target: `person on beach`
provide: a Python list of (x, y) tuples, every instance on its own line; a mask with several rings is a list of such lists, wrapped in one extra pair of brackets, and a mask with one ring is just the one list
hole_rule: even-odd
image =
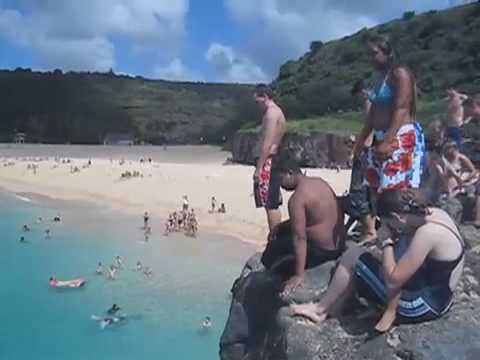
[[(374, 242), (376, 238), (376, 222), (374, 214), (374, 210), (371, 201), (369, 188), (365, 181), (365, 172), (367, 165), (367, 154), (372, 145), (373, 139), (373, 130), (362, 142), (357, 141), (354, 145), (352, 170), (351, 173), (351, 181), (349, 191), (349, 209), (348, 214), (350, 217), (349, 224), (352, 224), (357, 219), (361, 221), (363, 234), (360, 239), (361, 244)], [(364, 82), (360, 80), (356, 82), (351, 92), (353, 96), (361, 98), (363, 103), (364, 115), (368, 118), (372, 104), (369, 98), (369, 92), (365, 87)], [(347, 225), (346, 230), (348, 231), (351, 226)]]
[(105, 273), (104, 268), (102, 262), (99, 262), (96, 269), (96, 274), (99, 275), (103, 275)]
[(446, 137), (456, 143), (459, 149), (462, 149), (464, 141), (463, 126), (464, 124), (468, 123), (468, 118), (466, 121), (464, 118), (464, 109), (463, 102), (468, 99), (467, 95), (461, 93), (454, 89), (447, 90), (448, 100), (448, 111), (447, 126), (445, 132)]
[(219, 206), (218, 212), (224, 214), (226, 213), (226, 208), (224, 203), (221, 203), (220, 208)]
[(451, 307), (455, 289), (460, 279), (464, 264), (464, 242), (453, 220), (441, 209), (429, 207), (428, 203), (418, 190), (414, 189), (386, 190), (379, 196), (377, 210), (382, 221), (381, 238), (382, 260), (378, 259), (372, 254), (357, 246), (350, 247), (341, 258), (327, 290), (319, 303), (314, 303), (290, 306), (295, 314), (306, 317), (317, 323), (322, 322), (330, 315), (354, 293), (370, 302), (386, 307), (382, 317), (375, 327), (376, 331), (382, 333), (388, 331), (396, 320), (408, 322), (418, 322), (434, 320), (445, 314)]
[(475, 203), (472, 216), (473, 220), (472, 224), (476, 227), (480, 227), (480, 175), (476, 168), (468, 157), (460, 152), (455, 142), (450, 142), (445, 145), (444, 152), (445, 176), (450, 197), (463, 196), (463, 200), (470, 198), (474, 200)]
[(149, 222), (149, 213), (147, 212), (145, 212), (143, 216), (143, 229), (147, 229)]
[[(288, 203), (289, 220), (285, 221), (274, 228), (269, 235), (269, 241), (261, 259), (264, 266), (271, 271), (284, 274), (286, 271), (286, 281), (283, 293), (288, 293), (303, 285), (305, 269), (319, 265), (325, 262), (335, 260), (340, 257), (344, 249), (345, 238), (344, 217), (343, 211), (332, 188), (321, 178), (308, 177), (302, 174), (300, 167), (293, 159), (285, 157), (278, 162), (277, 167), (282, 188), (293, 193)], [(283, 268), (286, 262), (289, 266), (288, 270), (277, 271)]]
[(214, 195), (211, 199), (211, 212), (212, 214), (216, 212), (215, 211), (217, 205), (217, 201)]
[[(416, 120), (416, 82), (413, 73), (405, 67), (396, 64), (396, 53), (388, 39), (384, 37), (378, 36), (369, 40), (368, 47), (373, 65), (380, 77), (369, 97), (372, 104), (366, 122), (358, 140), (358, 144), (363, 144), (373, 130), (374, 134), (373, 146), (368, 150), (367, 161), (366, 180), (374, 194), (390, 189), (419, 188), (425, 163), (425, 146), (423, 130)], [(359, 156), (361, 147), (357, 147), (355, 156)]]
[(152, 231), (150, 226), (148, 226), (145, 228), (144, 237), (144, 241), (147, 242), (149, 241), (149, 237), (150, 237)]
[(278, 174), (276, 170), (276, 161), (279, 153), (283, 138), (286, 132), (286, 120), (282, 110), (273, 99), (273, 91), (267, 85), (261, 84), (255, 88), (254, 97), (256, 103), (263, 113), (261, 132), (259, 141), (255, 150), (256, 162), (256, 167), (253, 175), (255, 204), (257, 208), (265, 208), (267, 216), (268, 225), (270, 231), (281, 222), (281, 212), (279, 208), (282, 204), (282, 199), (280, 189), (280, 182)]
[(182, 209), (184, 212), (188, 212), (189, 206), (189, 202), (188, 197), (189, 196), (185, 195), (183, 197), (183, 202)]

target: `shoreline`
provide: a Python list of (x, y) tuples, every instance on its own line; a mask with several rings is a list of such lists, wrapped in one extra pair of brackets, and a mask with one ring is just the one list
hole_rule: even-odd
[[(50, 160), (35, 162), (38, 167), (37, 174), (33, 175), (33, 170), (26, 168), (33, 162), (12, 157), (0, 159), (0, 187), (11, 193), (19, 195), (26, 194), (36, 194), (54, 199), (72, 201), (84, 201), (141, 217), (144, 211), (148, 211), (151, 217), (157, 217), (164, 221), (170, 213), (181, 208), (181, 201), (183, 194), (189, 197), (190, 207), (195, 209), (199, 223), (200, 231), (232, 237), (255, 246), (259, 251), (265, 246), (268, 229), (264, 209), (255, 209), (253, 200), (251, 179), (252, 167), (241, 165), (225, 165), (216, 162), (192, 163), (162, 163), (142, 164), (137, 161), (128, 161), (122, 165), (115, 161), (93, 158), (91, 167), (83, 168), (89, 159), (73, 159), (68, 165)], [(337, 193), (343, 193), (349, 182), (349, 175), (346, 170), (339, 173), (333, 170), (317, 169), (306, 169), (309, 175), (320, 176), (329, 182)], [(209, 213), (211, 196), (217, 197), (217, 206), (224, 202), (227, 209), (227, 214)], [(143, 177), (121, 180), (121, 174), (126, 171), (140, 171)], [(287, 217), (286, 205), (290, 194), (284, 194), (283, 218)], [(76, 166), (81, 170), (77, 173), (71, 173), (71, 166)], [(154, 230), (163, 232), (163, 228)], [(14, 165), (6, 166), (13, 161)]]

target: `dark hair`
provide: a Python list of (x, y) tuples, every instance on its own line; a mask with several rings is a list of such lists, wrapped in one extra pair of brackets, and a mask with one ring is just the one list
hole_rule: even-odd
[(279, 156), (279, 160), (275, 163), (275, 168), (278, 173), (284, 174), (290, 172), (294, 173), (295, 174), (300, 174), (301, 170), (300, 166), (298, 162), (292, 154), (288, 152), (285, 152)]
[(351, 91), (351, 95), (354, 96), (358, 94), (366, 88), (363, 80), (359, 80), (355, 82), (354, 86), (353, 86)]
[(269, 86), (265, 84), (260, 84), (256, 86), (254, 92), (257, 96), (267, 97), (270, 99), (274, 98), (273, 97), (273, 91), (270, 86)]
[(381, 217), (389, 216), (393, 213), (402, 214), (413, 214), (423, 216), (425, 216), (429, 214), (428, 208), (430, 204), (425, 196), (417, 189), (406, 189), (404, 190), (387, 190), (381, 193), (377, 201), (377, 214)]

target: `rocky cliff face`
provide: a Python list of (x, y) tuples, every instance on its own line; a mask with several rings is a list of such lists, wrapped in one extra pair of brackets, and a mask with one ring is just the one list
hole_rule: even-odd
[[(348, 136), (339, 135), (335, 134), (314, 132), (309, 134), (287, 134), (283, 147), (288, 150), (301, 162), (302, 166), (315, 167), (328, 167), (333, 166), (348, 167), (350, 160), (350, 156), (353, 144)], [(254, 164), (255, 158), (255, 147), (258, 140), (258, 134), (251, 132), (238, 132), (233, 139), (232, 148), (233, 161), (244, 164)]]
[[(369, 334), (377, 319), (375, 315), (365, 316), (369, 312), (359, 304), (351, 304), (345, 316), (339, 319), (329, 319), (319, 327), (299, 318), (292, 317), (288, 305), (293, 302), (304, 303), (318, 300), (328, 284), (329, 276), (334, 264), (328, 263), (307, 272), (305, 285), (287, 298), (279, 298), (277, 294), (280, 283), (263, 270), (259, 255), (254, 256), (246, 265), (241, 275), (236, 281), (232, 289), (232, 302), (229, 316), (220, 343), (220, 360), (352, 360), (356, 359), (381, 360), (472, 360), (480, 358), (480, 316), (478, 309), (480, 302), (480, 258), (477, 247), (467, 253), (467, 262), (462, 281), (456, 295), (456, 302), (448, 314), (442, 318), (433, 322), (414, 325), (400, 325), (386, 335), (370, 339)], [(479, 242), (479, 232), (469, 227), (465, 233), (472, 245)]]

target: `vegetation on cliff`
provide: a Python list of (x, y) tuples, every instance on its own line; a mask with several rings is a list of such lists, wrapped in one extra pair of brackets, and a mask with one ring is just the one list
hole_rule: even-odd
[(446, 106), (444, 100), (446, 88), (454, 87), (466, 93), (480, 93), (480, 2), (441, 11), (432, 11), (417, 16), (412, 12), (408, 12), (400, 19), (368, 29), (363, 29), (357, 33), (339, 40), (323, 43), (318, 41), (312, 42), (309, 52), (297, 60), (289, 61), (281, 67), (278, 78), (272, 83), (289, 119), (296, 119), (290, 128), (295, 131), (306, 132), (314, 130), (320, 131), (341, 129), (354, 132), (360, 128), (363, 117), (360, 111), (360, 104), (352, 99), (350, 91), (356, 80), (363, 79), (368, 85), (373, 82), (373, 70), (370, 64), (365, 46), (366, 40), (373, 34), (382, 34), (390, 36), (402, 62), (413, 70), (417, 78), (419, 91), (418, 119), (421, 123), (431, 121), (434, 116), (445, 116)]
[(11, 141), (14, 131), (26, 132), (29, 142), (70, 143), (102, 143), (105, 135), (111, 132), (125, 132), (132, 133), (141, 141), (159, 144), (166, 142), (171, 143), (199, 143), (202, 137), (204, 142), (218, 143), (233, 133), (241, 124), (238, 115), (246, 102), (251, 102), (251, 86), (230, 84), (186, 83), (148, 80), (138, 77), (118, 76), (112, 73), (70, 73), (64, 74), (59, 70), (47, 73), (32, 72), (28, 69), (18, 69), (14, 71), (0, 71), (0, 96), (1, 100), (0, 113), (0, 141)]

